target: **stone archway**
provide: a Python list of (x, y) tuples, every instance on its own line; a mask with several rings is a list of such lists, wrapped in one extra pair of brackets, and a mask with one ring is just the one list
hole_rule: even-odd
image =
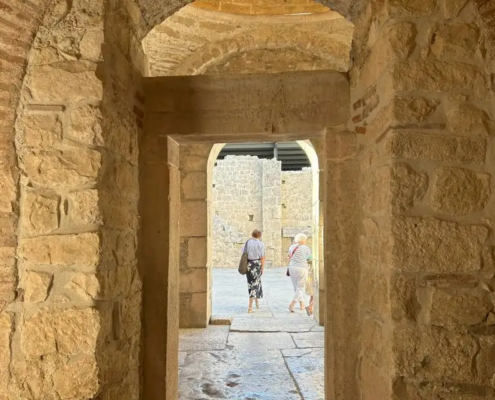
[[(320, 212), (321, 206), (324, 200), (320, 193), (320, 175), (324, 173), (320, 169), (320, 163), (318, 155), (310, 141), (297, 140), (296, 141), (306, 154), (311, 164), (312, 210), (312, 250), (315, 265), (318, 269), (317, 279), (324, 280), (323, 240), (323, 216)], [(211, 274), (211, 266), (213, 235), (212, 229), (213, 221), (212, 187), (213, 171), (214, 165), (225, 143), (213, 145), (209, 153), (206, 172), (207, 180), (207, 205), (208, 225), (207, 248), (207, 256), (203, 258), (207, 260), (208, 273)], [(324, 325), (324, 320), (325, 288), (317, 280), (317, 285), (319, 292), (316, 296), (315, 319), (322, 325)], [(207, 310), (211, 310), (211, 278), (208, 278), (208, 305)], [(208, 314), (208, 319), (212, 315)]]
[[(357, 148), (364, 148), (361, 186), (370, 185), (374, 190), (361, 198), (367, 217), (362, 221), (349, 214), (335, 216), (325, 234), (338, 235), (352, 243), (359, 224), (363, 230), (359, 259), (350, 261), (354, 254), (343, 251), (326, 270), (334, 274), (339, 273), (360, 291), (356, 301), (336, 308), (346, 291), (336, 285), (335, 297), (330, 298), (335, 326), (334, 343), (328, 343), (327, 361), (337, 371), (327, 393), (337, 399), (373, 398), (450, 396), (475, 390), (481, 397), (494, 398), (489, 357), (493, 339), (490, 333), (490, 297), (493, 236), (488, 226), (494, 220), (491, 193), (485, 188), (493, 188), (493, 159), (490, 149), (493, 134), (493, 1), (427, 1), (420, 3), (400, 1), (388, 2), (358, 2), (340, 1), (326, 2), (356, 23), (351, 80), (352, 115), (351, 130), (362, 134), (357, 145), (355, 136), (335, 135), (328, 139), (328, 164), (341, 161), (346, 168), (331, 177), (344, 186), (356, 184), (349, 179), (356, 167), (349, 158)], [(105, 79), (104, 89), (94, 99), (97, 106), (103, 98), (104, 116), (88, 113), (83, 120), (107, 139), (104, 146), (87, 144), (85, 151), (73, 151), (71, 163), (58, 152), (35, 151), (60, 166), (59, 173), (74, 173), (68, 166), (79, 159), (79, 167), (90, 166), (92, 158), (79, 156), (101, 152), (110, 159), (126, 149), (125, 132), (139, 132), (143, 117), (143, 92), (139, 73), (145, 69), (139, 42), (152, 27), (189, 2), (149, 1), (110, 2), (103, 19), (102, 2), (90, 2), (100, 11), (90, 12), (78, 2), (35, 2), (14, 0), (2, 9), (2, 114), (2, 189), (9, 195), (2, 199), (1, 258), (3, 292), (1, 321), (2, 353), (0, 393), (6, 397), (52, 396), (55, 389), (67, 396), (100, 396), (107, 399), (139, 396), (139, 366), (141, 273), (136, 273), (132, 236), (116, 238), (135, 223), (137, 209), (118, 207), (118, 213), (105, 215), (111, 222), (108, 229), (88, 231), (95, 240), (75, 241), (68, 230), (33, 238), (25, 235), (18, 220), (30, 215), (20, 207), (19, 164), (12, 136), (29, 125), (14, 126), (19, 104), (31, 114), (43, 114), (58, 127), (57, 115), (64, 115), (63, 129), (72, 130), (72, 118), (65, 119), (79, 99), (80, 77)], [(71, 88), (61, 100), (48, 96), (32, 102), (19, 94), (22, 85), (31, 83), (31, 66), (38, 69), (37, 77), (50, 89), (61, 89), (57, 72), (70, 78)], [(136, 185), (135, 168), (116, 162), (106, 175), (98, 166), (97, 181)], [(89, 34), (81, 48), (91, 54), (104, 43), (105, 59), (92, 61), (79, 59), (80, 42), (63, 30), (76, 25)], [(94, 207), (92, 213), (80, 209), (79, 217), (95, 216), (113, 202), (108, 198), (77, 203)], [(47, 286), (44, 274), (62, 277), (68, 272), (82, 274), (80, 284), (70, 285), (68, 278)], [(67, 297), (59, 296), (61, 313), (52, 313), (54, 303), (30, 301), (44, 297), (44, 287), (50, 297), (67, 290)], [(347, 353), (347, 335), (358, 335), (364, 350), (356, 356)], [(338, 331), (350, 312), (364, 316), (357, 329)], [(91, 246), (93, 258), (63, 258), (75, 251), (74, 243)], [(37, 209), (47, 211), (49, 224), (57, 213), (56, 201), (49, 198)], [(100, 268), (110, 262), (126, 264), (118, 278), (113, 269)], [(46, 334), (43, 346), (34, 347), (29, 335)], [(460, 200), (457, 195), (465, 193), (466, 182), (478, 188)], [(166, 350), (152, 361), (165, 368)], [(27, 272), (41, 272), (20, 284), (19, 277)], [(56, 322), (66, 321), (73, 329), (69, 335)], [(102, 187), (87, 188), (95, 194), (105, 193)], [(106, 289), (95, 293), (93, 283), (97, 282)], [(63, 387), (65, 382), (84, 382), (77, 386)], [(64, 40), (43, 41), (52, 34)], [(27, 63), (40, 55), (41, 63)], [(404, 237), (417, 239), (414, 247)], [(451, 251), (458, 248), (469, 249), (468, 253)], [(65, 346), (53, 346), (53, 337)], [(38, 307), (44, 312), (31, 319)], [(113, 187), (113, 195), (124, 189)], [(374, 339), (381, 336), (380, 348)], [(345, 271), (346, 262), (354, 267)], [(51, 57), (61, 55), (64, 62)]]
[[(144, 347), (150, 350), (150, 363), (145, 364), (144, 368), (166, 377), (165, 382), (170, 382), (170, 390), (176, 390), (177, 364), (175, 358), (168, 359), (165, 369), (152, 362), (157, 349), (163, 348), (170, 352), (178, 352), (178, 321), (180, 313), (178, 294), (180, 249), (178, 238), (166, 234), (166, 227), (183, 226), (190, 234), (188, 242), (198, 235), (204, 237), (207, 229), (205, 201), (194, 201), (184, 209), (180, 209), (180, 181), (185, 163), (192, 161), (191, 145), (198, 144), (239, 141), (310, 139), (314, 142), (321, 164), (326, 165), (325, 151), (326, 145), (325, 132), (330, 136), (339, 132), (348, 112), (346, 102), (348, 92), (347, 83), (343, 75), (329, 70), (311, 73), (232, 76), (226, 83), (225, 78), (207, 76), (171, 78), (149, 78), (146, 88), (148, 111), (144, 140), (147, 144), (142, 150), (143, 164), (141, 179), (143, 211), (167, 194), (171, 200), (170, 212), (163, 210), (163, 218), (149, 213), (143, 214), (143, 223), (147, 228), (142, 239), (145, 245), (142, 262), (161, 271), (154, 275), (153, 286), (147, 293), (162, 301), (165, 296), (168, 307), (161, 312), (158, 325), (156, 318), (158, 311), (156, 303), (145, 303), (145, 312), (154, 315), (148, 326), (149, 333)], [(300, 87), (295, 101), (290, 109), (286, 108), (284, 96), (276, 98), (270, 111), (253, 111), (249, 93), (255, 96), (264, 96), (262, 92), (278, 91), (277, 87), (294, 87), (287, 84), (295, 78), (307, 80), (307, 84)], [(145, 382), (145, 390), (150, 399), (165, 379), (155, 379)], [(333, 92), (319, 92), (315, 89), (324, 82), (328, 82)], [(229, 112), (219, 114), (216, 108), (210, 109), (213, 100), (217, 107), (224, 103)], [(320, 112), (327, 103), (332, 103), (334, 112), (331, 116)], [(346, 193), (345, 207), (352, 207), (354, 197)], [(175, 118), (176, 113), (189, 115), (183, 121)], [(355, 245), (355, 241), (341, 243), (341, 248)], [(168, 271), (162, 271), (162, 262), (168, 264)], [(230, 96), (224, 97), (225, 87), (229, 87)], [(356, 321), (349, 317), (347, 323), (353, 325)], [(180, 104), (178, 109), (168, 107), (173, 104)], [(357, 170), (352, 182), (358, 182)], [(323, 196), (322, 201), (326, 208), (328, 201)], [(358, 350), (349, 344), (349, 352)], [(331, 376), (334, 372), (332, 367), (326, 372)], [(158, 279), (159, 275), (164, 273), (162, 283)], [(330, 275), (324, 278), (335, 280), (335, 276)], [(165, 132), (178, 132), (171, 136)], [(335, 204), (335, 209), (345, 204)], [(159, 236), (155, 235), (157, 231), (164, 233)], [(166, 88), (174, 86), (174, 92)], [(207, 179), (203, 172), (205, 187)], [(194, 93), (194, 99), (190, 98), (190, 93)], [(168, 161), (162, 158), (168, 154)], [(335, 188), (340, 184), (333, 182)], [(169, 241), (170, 247), (164, 246)]]

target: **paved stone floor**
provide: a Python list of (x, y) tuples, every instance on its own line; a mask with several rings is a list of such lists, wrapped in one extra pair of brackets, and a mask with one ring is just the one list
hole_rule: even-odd
[(213, 275), (213, 316), (233, 317), (231, 326), (211, 326), (207, 329), (185, 329), (180, 332), (179, 375), (179, 399), (186, 400), (231, 399), (240, 400), (262, 399), (279, 400), (293, 399), (316, 400), (324, 399), (323, 374), (324, 353), (323, 346), (323, 329), (303, 311), (298, 310), (292, 315), (287, 308), (293, 293), (290, 278), (285, 276), (285, 268), (268, 269), (263, 278), (264, 298), (261, 302), (260, 309), (251, 314), (247, 314), (247, 290), (245, 277), (239, 275), (236, 270), (215, 269)]

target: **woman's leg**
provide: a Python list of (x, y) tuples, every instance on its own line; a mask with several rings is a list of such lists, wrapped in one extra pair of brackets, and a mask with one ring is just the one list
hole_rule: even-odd
[[(308, 272), (306, 269), (302, 268), (293, 268), (296, 282), (295, 287), (295, 292), (293, 300), (295, 303), (299, 302), (303, 302), (304, 298), (304, 293), (305, 283), (307, 278)], [(291, 270), (291, 274), (292, 276), (292, 272)]]

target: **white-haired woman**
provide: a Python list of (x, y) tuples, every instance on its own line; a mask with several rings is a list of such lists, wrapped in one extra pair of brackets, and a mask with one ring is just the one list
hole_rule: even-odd
[(294, 306), (298, 303), (300, 303), (300, 310), (305, 310), (304, 301), (305, 284), (308, 278), (309, 266), (309, 262), (312, 258), (311, 249), (306, 244), (307, 236), (301, 233), (300, 233), (295, 236), (293, 245), (289, 249), (288, 255), (289, 257), (289, 263), (288, 267), (294, 290), (294, 296), (292, 301), (289, 306), (289, 311), (294, 312)]

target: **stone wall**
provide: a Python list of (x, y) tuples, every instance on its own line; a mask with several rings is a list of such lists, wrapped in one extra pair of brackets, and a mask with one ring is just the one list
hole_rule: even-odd
[[(492, 226), (495, 216), (493, 193), (495, 162), (491, 148), (494, 131), (493, 45), (475, 2), (430, 1), (418, 3), (407, 1), (386, 2), (369, 9), (362, 15), (355, 32), (354, 66), (351, 72), (353, 87), (353, 119), (356, 131), (366, 133), (359, 142), (366, 150), (362, 161), (363, 231), (360, 238), (362, 333), (359, 382), (363, 399), (389, 398), (418, 399), (479, 397), (485, 399), (494, 397), (493, 372), (487, 363), (494, 345), (492, 314), (495, 299), (491, 287), (494, 271)], [(347, 345), (337, 357), (349, 356)]]
[(282, 205), (282, 233), (281, 260), (283, 264), (287, 259), (287, 252), (294, 238), (294, 234), (299, 232), (304, 233), (308, 236), (308, 244), (310, 247), (312, 243), (313, 225), (313, 191), (312, 172), (311, 168), (303, 168), (303, 171), (282, 171), (281, 197)]
[[(249, 238), (252, 229), (259, 229), (264, 233), (262, 238), (267, 250), (267, 266), (280, 266), (285, 264), (287, 251), (298, 228), (303, 228), (309, 237), (312, 233), (312, 176), (310, 167), (300, 171), (281, 171), (281, 162), (274, 160), (263, 160), (250, 156), (228, 156), (224, 159), (217, 161), (213, 173), (212, 207), (213, 211), (213, 230), (212, 267), (237, 268), (242, 247)], [(288, 233), (285, 238), (283, 232)]]

